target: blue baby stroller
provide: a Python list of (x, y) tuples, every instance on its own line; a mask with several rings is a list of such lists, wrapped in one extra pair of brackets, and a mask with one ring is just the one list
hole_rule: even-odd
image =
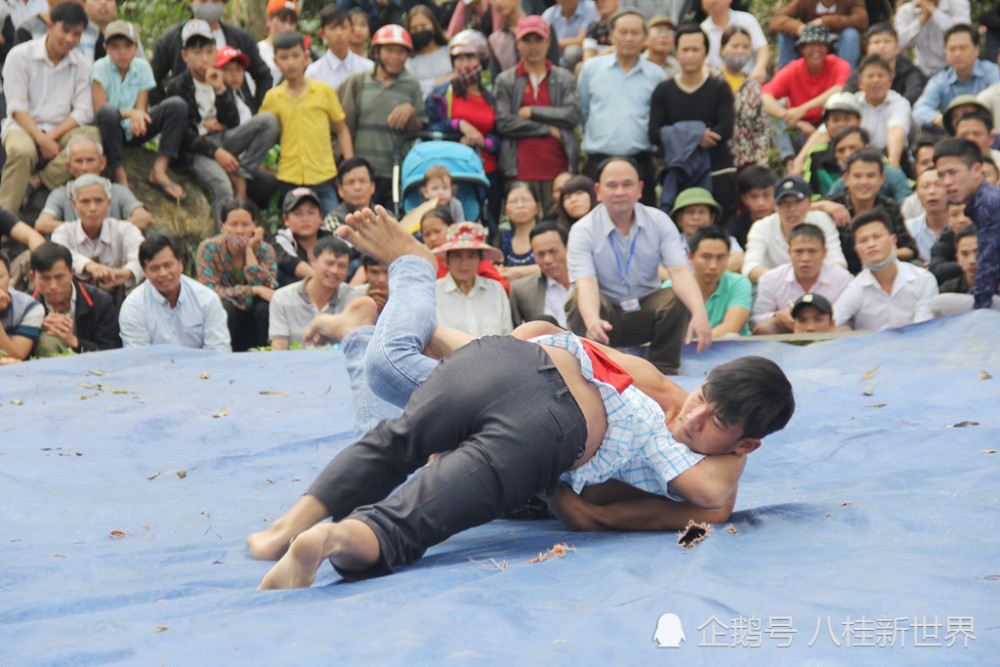
[[(475, 149), (455, 141), (448, 141), (453, 135), (436, 132), (420, 132), (407, 135), (397, 145), (396, 158), (393, 171), (393, 200), (397, 217), (419, 206), (423, 200), (419, 190), (423, 184), (424, 172), (433, 165), (443, 165), (450, 171), (453, 185), (458, 189), (456, 195), (462, 204), (467, 220), (478, 221), (485, 212), (489, 182), (485, 174), (480, 156)], [(399, 166), (404, 144), (420, 139), (425, 140), (413, 144)], [(456, 133), (454, 137), (461, 137)]]

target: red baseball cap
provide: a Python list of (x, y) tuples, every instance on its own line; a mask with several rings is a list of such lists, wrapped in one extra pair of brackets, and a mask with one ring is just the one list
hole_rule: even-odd
[(541, 16), (535, 15), (530, 15), (522, 18), (517, 23), (515, 32), (516, 40), (520, 40), (528, 34), (537, 34), (544, 38), (550, 37), (550, 28), (548, 23)]
[(245, 69), (249, 66), (249, 59), (242, 51), (232, 46), (228, 45), (218, 50), (215, 64), (215, 68), (221, 68), (236, 58)]

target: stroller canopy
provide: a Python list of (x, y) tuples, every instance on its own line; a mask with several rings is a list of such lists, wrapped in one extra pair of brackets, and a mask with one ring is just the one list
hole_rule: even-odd
[(407, 154), (402, 164), (401, 175), (402, 209), (404, 213), (420, 205), (423, 199), (419, 191), (423, 184), (424, 174), (429, 167), (436, 165), (442, 165), (450, 171), (453, 185), (458, 189), (456, 195), (462, 203), (467, 221), (479, 221), (489, 185), (482, 164), (481, 158), (473, 148), (460, 143), (449, 141), (424, 141), (413, 146)]

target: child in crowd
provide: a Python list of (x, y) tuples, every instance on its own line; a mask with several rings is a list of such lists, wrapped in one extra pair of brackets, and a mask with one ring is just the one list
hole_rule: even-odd
[(274, 39), (280, 34), (298, 31), (297, 0), (269, 0), (267, 4), (267, 17), (265, 21), (267, 33), (264, 39), (257, 43), (258, 49), (261, 57), (271, 71), (272, 79), (275, 84), (279, 81), (281, 72), (274, 62)]
[(426, 202), (436, 197), (437, 201), (436, 206), (447, 208), (451, 214), (453, 221), (458, 222), (465, 221), (464, 209), (460, 200), (454, 196), (454, 188), (450, 172), (444, 165), (433, 165), (425, 171), (423, 184), (419, 191)]
[[(325, 7), (320, 14), (320, 26), (319, 33), (329, 47), (323, 57), (310, 64), (306, 70), (306, 77), (324, 82), (335, 89), (350, 75), (361, 72), (371, 72), (374, 68), (374, 63), (365, 56), (366, 51), (360, 55), (351, 50), (352, 27), (351, 18), (347, 9), (335, 3)], [(367, 31), (364, 39), (367, 40)]]
[(331, 139), (331, 123), (344, 157), (348, 159), (354, 156), (352, 140), (338, 96), (333, 88), (322, 81), (306, 78), (305, 72), (308, 59), (302, 35), (298, 33), (284, 33), (275, 39), (275, 61), (286, 80), (266, 93), (261, 112), (272, 112), (279, 120), (281, 132), (280, 141), (282, 151), (278, 166), (279, 189), (283, 196), (297, 186), (308, 186), (320, 197), (322, 215), (327, 215), (338, 206), (336, 183), (337, 170)]
[(369, 19), (366, 13), (362, 9), (354, 8), (350, 13), (351, 30), (350, 35), (349, 45), (352, 52), (359, 56), (364, 57), (368, 57), (368, 44), (371, 34), (371, 28)]
[(222, 72), (224, 81), (234, 93), (240, 124), (252, 118), (254, 112), (251, 107), (252, 100), (244, 99), (241, 91), (245, 79), (246, 70), (249, 65), (249, 59), (243, 52), (232, 46), (227, 45), (217, 51), (215, 67)]
[[(448, 228), (455, 223), (447, 207), (438, 207), (425, 213), (420, 220), (420, 231), (424, 244), (432, 251), (441, 246), (448, 240)], [(484, 259), (480, 261), (477, 275), (500, 282), (505, 291), (509, 292), (509, 284), (499, 272), (496, 265)], [(448, 274), (449, 269), (438, 255), (438, 279), (442, 278)]]
[(166, 170), (170, 160), (179, 157), (181, 141), (188, 112), (187, 106), (180, 97), (168, 98), (147, 112), (150, 90), (156, 86), (150, 63), (136, 56), (139, 44), (139, 34), (134, 24), (116, 19), (106, 27), (104, 44), (107, 55), (94, 62), (90, 75), (96, 122), (100, 131), (103, 148), (116, 183), (129, 188), (125, 167), (123, 141), (130, 145), (142, 144), (161, 134), (157, 155), (148, 176), (148, 183), (171, 197), (179, 200), (184, 194), (183, 188), (171, 180)]

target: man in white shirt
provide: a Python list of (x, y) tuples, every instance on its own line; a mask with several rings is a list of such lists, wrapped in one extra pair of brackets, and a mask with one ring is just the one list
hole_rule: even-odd
[(863, 270), (849, 283), (835, 303), (834, 312), (841, 328), (859, 330), (882, 330), (925, 321), (932, 318), (931, 302), (938, 293), (937, 281), (929, 271), (896, 259), (896, 240), (888, 214), (880, 208), (874, 208), (855, 217), (851, 225), (856, 251), (863, 264)]
[(894, 23), (898, 35), (900, 48), (904, 50), (913, 45), (915, 54), (915, 64), (928, 78), (945, 69), (948, 64), (945, 58), (944, 39), (945, 32), (954, 25), (961, 23), (970, 23), (970, 0), (916, 0), (904, 4), (897, 9)]
[(352, 52), (349, 47), (349, 40), (351, 28), (351, 22), (348, 10), (335, 2), (324, 7), (320, 15), (320, 34), (327, 43), (328, 49), (323, 57), (309, 65), (306, 70), (306, 77), (323, 81), (335, 89), (352, 74), (362, 72), (371, 73), (374, 69), (374, 62)]
[(827, 298), (831, 302), (835, 301), (853, 277), (843, 266), (827, 260), (826, 238), (823, 230), (813, 224), (803, 223), (792, 229), (789, 236), (789, 262), (763, 274), (760, 278), (751, 318), (755, 334), (782, 334), (794, 331), (793, 303), (803, 295), (812, 292)]
[(121, 338), (125, 348), (160, 344), (231, 352), (230, 337), (226, 315), (220, 299), (214, 291), (182, 274), (183, 266), (179, 241), (164, 235), (154, 234), (140, 245), (139, 260), (148, 279), (129, 294), (122, 305), (119, 317)]
[(510, 291), (511, 308), (514, 326), (518, 326), (524, 322), (541, 319), (549, 320), (566, 329), (565, 303), (571, 288), (567, 258), (568, 233), (564, 228), (552, 223), (540, 223), (530, 232), (530, 243), (535, 262), (542, 272), (538, 275), (526, 276), (513, 282)]
[(862, 59), (858, 67), (858, 80), (859, 90), (855, 95), (861, 109), (861, 126), (869, 132), (871, 145), (885, 152), (891, 166), (898, 168), (907, 143), (906, 139), (911, 125), (911, 108), (909, 102), (901, 95), (891, 89), (893, 76), (890, 64), (878, 55), (869, 55)]
[(931, 249), (939, 238), (948, 218), (948, 202), (944, 188), (936, 170), (932, 168), (924, 171), (917, 177), (916, 186), (916, 193), (924, 211), (917, 217), (905, 220), (907, 229), (917, 245), (919, 259), (925, 267), (929, 264), (931, 257)]
[(68, 189), (73, 205), (79, 216), (79, 220), (62, 224), (52, 234), (52, 241), (70, 249), (73, 257), (73, 268), (80, 282), (91, 283), (109, 289), (121, 286), (129, 289), (143, 279), (143, 273), (138, 258), (139, 247), (143, 241), (142, 232), (132, 223), (108, 217), (111, 201), (111, 183), (105, 178), (91, 174), (85, 174), (71, 183)]
[(823, 231), (829, 260), (844, 266), (846, 262), (842, 250), (838, 230), (833, 220), (826, 212), (811, 209), (812, 188), (803, 180), (795, 176), (786, 176), (775, 184), (774, 190), (777, 212), (754, 222), (747, 235), (747, 241), (742, 273), (756, 285), (766, 272), (790, 261), (789, 254), (789, 236), (793, 228), (804, 222), (816, 225)]

